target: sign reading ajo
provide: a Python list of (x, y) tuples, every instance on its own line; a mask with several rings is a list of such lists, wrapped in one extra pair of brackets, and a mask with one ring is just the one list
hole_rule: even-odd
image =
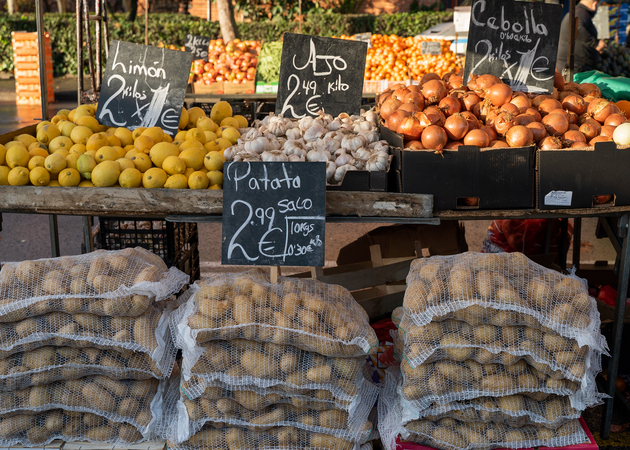
[(194, 58), (198, 59), (202, 59), (207, 62), (208, 60), (208, 52), (209, 44), (212, 38), (201, 36), (186, 34), (185, 50), (192, 53)]
[(491, 74), (500, 78), (515, 91), (534, 93), (551, 93), (553, 88), (562, 13), (562, 5), (534, 2), (491, 0), (476, 0), (472, 6), (464, 75), (464, 84), (468, 83), (473, 75)]
[(367, 48), (367, 43), (363, 42), (286, 33), (284, 37), (278, 85), (278, 93), (275, 112), (291, 118), (301, 118), (308, 115), (315, 116), (320, 109), (334, 117), (341, 113), (356, 114), (360, 113)]
[(124, 127), (130, 129), (158, 126), (171, 135), (177, 134), (192, 58), (191, 53), (113, 40), (110, 45), (96, 117), (99, 122), (110, 127)]
[(233, 265), (323, 266), (325, 261), (324, 245), (325, 241), (325, 163), (283, 162), (231, 162), (224, 167), (222, 241), (222, 264)]

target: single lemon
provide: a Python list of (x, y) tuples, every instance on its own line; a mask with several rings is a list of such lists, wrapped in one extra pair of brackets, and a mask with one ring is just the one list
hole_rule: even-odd
[(139, 170), (135, 168), (127, 168), (122, 171), (119, 177), (119, 183), (121, 187), (126, 188), (137, 188), (142, 185), (143, 175)]
[(154, 141), (148, 136), (142, 135), (137, 137), (134, 141), (134, 146), (139, 152), (148, 153), (149, 153), (150, 149), (154, 146)]
[(184, 141), (186, 136), (187, 131), (185, 130), (181, 130), (175, 135), (174, 140), (179, 140)]
[(94, 150), (98, 151), (102, 147), (110, 145), (107, 135), (99, 132), (94, 134), (89, 137), (85, 145), (86, 150)]
[(90, 128), (83, 126), (76, 126), (71, 130), (70, 137), (75, 144), (86, 144), (89, 138), (92, 136), (93, 132)]
[(188, 178), (183, 174), (175, 174), (168, 177), (166, 183), (164, 184), (164, 188), (175, 189), (188, 189)]
[(49, 124), (41, 128), (37, 131), (37, 140), (42, 143), (47, 145), (56, 137), (60, 136), (60, 132), (58, 128), (53, 124)]
[(207, 131), (214, 132), (218, 127), (218, 126), (211, 118), (207, 117), (203, 116), (205, 117), (200, 117), (197, 122), (196, 127), (203, 131)]
[(61, 187), (60, 182), (59, 184), (58, 180), (51, 180), (49, 184), (48, 183), (48, 187)]
[(116, 184), (120, 175), (120, 165), (115, 161), (110, 161), (108, 160), (96, 165), (91, 174), (91, 180), (96, 187), (110, 187)]
[(78, 187), (95, 187), (93, 183), (91, 181), (87, 180), (84, 180), (79, 183)]
[(152, 163), (150, 157), (146, 153), (139, 152), (131, 157), (131, 160), (139, 171), (143, 173), (150, 169), (152, 167)]
[(176, 156), (168, 156), (163, 162), (161, 166), (168, 175), (181, 174), (186, 171), (187, 165), (183, 160)]
[(129, 159), (123, 157), (116, 160), (120, 165), (121, 169), (121, 171), (123, 171), (129, 168), (134, 168), (135, 170), (135, 164)]
[(198, 141), (194, 139), (190, 139), (192, 140), (187, 140), (180, 144), (179, 147), (180, 151), (183, 151), (192, 148), (197, 148), (202, 149), (204, 148), (204, 144), (202, 144)]
[(73, 187), (78, 186), (81, 181), (81, 176), (77, 170), (72, 168), (67, 168), (63, 170), (58, 174), (58, 180), (61, 186), (66, 187)]
[(234, 128), (230, 127), (228, 127), (223, 130), (221, 138), (227, 139), (232, 145), (236, 144), (239, 138), (240, 138), (240, 134), (238, 130)]
[(67, 162), (64, 156), (61, 153), (57, 152), (48, 156), (45, 160), (45, 167), (50, 173), (54, 174), (58, 174), (62, 170), (67, 167)]
[(72, 122), (68, 122), (61, 123), (59, 127), (60, 131), (63, 136), (70, 137), (72, 131), (76, 126), (77, 125)]
[(173, 139), (169, 134), (165, 133), (163, 137), (163, 142), (172, 143), (173, 141)]
[(218, 185), (212, 185), (207, 189), (216, 190), (222, 190), (222, 186)]
[(79, 105), (76, 109), (78, 111), (84, 111), (93, 116), (95, 115), (96, 110), (95, 105), (91, 104), (81, 104), (83, 105)]
[(62, 149), (60, 149), (56, 151), (55, 154), (58, 154), (64, 157), (64, 158), (68, 156), (70, 154), (68, 150)]
[(182, 108), (178, 127), (181, 129), (185, 128), (187, 125), (189, 120), (189, 116), (188, 112), (186, 108)]
[(234, 115), (233, 118), (237, 120), (238, 124), (238, 128), (245, 128), (249, 126), (248, 121), (244, 116), (240, 115)]
[(23, 148), (27, 148), (22, 142), (18, 141), (11, 141), (4, 144), (7, 150), (13, 147), (18, 146)]
[(93, 158), (96, 158), (96, 151), (92, 150), (93, 151), (86, 151), (85, 154), (88, 155)]
[(145, 188), (163, 188), (166, 181), (168, 177), (165, 171), (161, 168), (153, 167), (144, 172), (142, 179), (142, 183)]
[(11, 169), (8, 166), (0, 165), (0, 186), (5, 185), (9, 185), (8, 179), (8, 175)]
[(132, 139), (135, 141), (138, 137), (142, 135), (142, 134), (146, 129), (146, 127), (139, 127), (132, 131)]
[(138, 153), (137, 148), (136, 150), (134, 146), (134, 148), (130, 150), (125, 153), (125, 158), (130, 159), (131, 159), (132, 156)]
[(81, 154), (77, 161), (76, 167), (83, 177), (89, 180), (91, 177), (91, 173), (97, 165), (95, 159), (91, 156), (87, 154)]
[(220, 126), (223, 127), (232, 127), (236, 129), (240, 128), (239, 127), (239, 123), (238, 120), (232, 117), (226, 117), (220, 122)]
[(85, 126), (91, 130), (95, 133), (101, 132), (101, 126), (97, 120), (97, 119), (90, 115), (81, 117), (77, 119), (75, 113), (75, 121), (74, 121), (77, 126)]
[(208, 142), (205, 145), (204, 143), (204, 148), (209, 152), (211, 152), (222, 151), (222, 150), (219, 146), (216, 139), (214, 141)]
[(16, 140), (23, 143), (27, 148), (32, 144), (38, 142), (36, 138), (34, 136), (27, 134), (22, 134), (18, 136), (14, 139)]
[(61, 149), (69, 150), (75, 143), (69, 138), (64, 136), (58, 136), (51, 141), (48, 145), (48, 149), (51, 154)]
[(87, 150), (85, 145), (83, 144), (75, 144), (69, 149), (70, 153), (75, 153), (82, 154), (86, 152)]
[(220, 137), (216, 141), (217, 144), (221, 150), (226, 150), (224, 149), (228, 148), (232, 146), (231, 140), (230, 142), (228, 139)]
[(189, 117), (189, 121), (187, 125), (188, 128), (192, 128), (195, 127), (197, 122), (200, 117), (206, 117), (206, 113), (201, 108), (197, 107), (193, 107), (187, 110), (187, 112)]
[(23, 186), (28, 184), (30, 180), (29, 177), (29, 170), (25, 167), (18, 166), (13, 168), (12, 168), (8, 174), (8, 183), (13, 186)]
[(39, 129), (51, 123), (50, 121), (44, 120), (46, 121), (42, 121), (36, 125), (36, 131), (39, 131)]
[(106, 131), (105, 131), (108, 136), (114, 136), (115, 132), (117, 128), (112, 127), (108, 127)]
[(133, 145), (133, 141), (134, 139), (131, 131), (128, 129), (122, 127), (118, 127), (120, 128), (117, 128), (114, 134), (120, 141), (121, 142), (121, 146)]
[(31, 172), (35, 167), (41, 167), (43, 168), (45, 164), (45, 157), (41, 156), (33, 156), (35, 157), (31, 157), (28, 163), (28, 168)]
[(212, 120), (216, 123), (220, 123), (224, 118), (232, 116), (233, 112), (231, 105), (226, 101), (219, 101), (213, 105), (210, 116)]
[(204, 164), (205, 168), (209, 171), (218, 171), (222, 170), (224, 165), (225, 159), (221, 151), (213, 151), (206, 154), (204, 158)]
[(34, 148), (28, 151), (30, 158), (37, 156), (47, 157), (49, 154), (47, 150), (40, 148)]
[(150, 159), (156, 167), (161, 168), (163, 163), (167, 157), (172, 156), (178, 156), (180, 152), (176, 145), (171, 143), (161, 142), (152, 147), (149, 152)]
[(5, 163), (6, 159), (6, 155), (7, 149), (3, 146), (5, 145), (0, 144), (0, 165), (2, 165)]
[(189, 140), (194, 139), (198, 141), (202, 144), (206, 143), (206, 139), (204, 131), (197, 128), (192, 128), (186, 132), (186, 140)]
[(214, 132), (210, 131), (204, 131), (204, 133), (206, 137), (206, 143), (217, 139), (218, 137)]
[(191, 174), (195, 172), (196, 171), (192, 168), (187, 168), (183, 174), (184, 175), (188, 178), (187, 179), (189, 178)]
[(67, 163), (66, 167), (74, 169), (77, 169), (77, 162), (81, 155), (82, 154), (76, 153), (70, 153), (67, 157), (66, 155), (66, 161)]
[(98, 164), (104, 161), (113, 161), (117, 160), (120, 156), (117, 150), (110, 146), (105, 146), (100, 148), (96, 151), (96, 155), (95, 159)]
[(211, 171), (210, 171), (206, 174), (209, 180), (209, 184), (212, 185), (222, 185), (223, 183), (223, 174), (221, 171), (217, 170), (213, 170)]
[(63, 121), (67, 121), (67, 119), (68, 119), (66, 115), (61, 115), (57, 114), (53, 116), (50, 121), (54, 124), (57, 125), (59, 122)]
[(20, 167), (27, 167), (30, 156), (28, 151), (22, 146), (15, 145), (7, 149), (5, 157), (7, 166), (11, 168)]
[(27, 148), (29, 151), (36, 148), (45, 150), (48, 154), (48, 146), (39, 142), (35, 142), (31, 144)]
[(204, 148), (191, 148), (183, 151), (179, 154), (179, 158), (186, 164), (186, 167), (191, 168), (198, 170), (202, 168), (204, 164), (204, 157), (207, 153)]
[(45, 168), (40, 166), (41, 167), (35, 167), (31, 169), (29, 175), (29, 179), (32, 185), (37, 186), (47, 186), (50, 181), (50, 174)]
[(147, 136), (151, 138), (153, 142), (157, 143), (162, 142), (164, 135), (164, 134), (163, 130), (159, 127), (149, 127), (151, 128), (146, 128), (142, 133), (141, 135)]
[(200, 171), (195, 171), (189, 176), (188, 181), (188, 185), (190, 189), (206, 189), (209, 184), (208, 178), (204, 172)]

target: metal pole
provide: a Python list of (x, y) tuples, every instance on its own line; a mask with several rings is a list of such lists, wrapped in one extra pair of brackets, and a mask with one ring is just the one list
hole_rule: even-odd
[(208, 22), (211, 21), (211, 4), (212, 0), (207, 0), (207, 20)]
[(581, 240), (582, 218), (574, 218), (573, 248), (573, 269), (579, 269), (580, 263)]
[(77, 103), (80, 105), (82, 101), (82, 92), (84, 91), (83, 68), (83, 47), (82, 49), (83, 39), (81, 17), (81, 0), (76, 0), (76, 31), (77, 65)]
[(58, 229), (57, 215), (49, 215), (49, 225), (51, 241), (51, 249), (52, 257), (55, 258), (60, 256), (59, 242)]
[(36, 17), (37, 23), (39, 62), (40, 88), (41, 109), (42, 113), (42, 120), (48, 120), (48, 104), (47, 89), (46, 56), (46, 51), (44, 36), (43, 7), (42, 2), (44, 0), (36, 0)]
[(92, 225), (93, 221), (91, 216), (83, 216), (84, 236), (84, 240), (86, 252), (89, 253), (94, 251), (94, 242), (92, 238)]
[(572, 82), (574, 73), (574, 52), (576, 35), (577, 27), (577, 19), (575, 13), (575, 2), (571, 0), (570, 2), (569, 19), (569, 24), (568, 57), (567, 61), (569, 69), (568, 72), (568, 78), (567, 82)]
[(148, 0), (145, 0), (145, 45), (148, 45), (148, 16), (149, 4)]
[[(95, 87), (96, 89), (94, 93), (96, 95), (101, 90), (102, 72), (101, 64), (102, 50), (101, 13), (101, 0), (95, 0), (95, 14), (98, 18), (95, 24), (95, 29), (96, 65), (96, 74)], [(106, 8), (103, 4), (103, 10)]]

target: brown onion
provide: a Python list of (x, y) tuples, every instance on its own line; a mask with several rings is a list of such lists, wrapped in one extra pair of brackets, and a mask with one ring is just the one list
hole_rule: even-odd
[(593, 119), (594, 119), (601, 124), (603, 124), (608, 116), (614, 113), (614, 109), (611, 103), (603, 99), (598, 100), (590, 103), (587, 110), (588, 114), (592, 115)]
[(414, 150), (420, 150), (424, 149), (424, 147), (420, 141), (416, 140), (411, 140), (413, 141), (408, 141), (405, 145), (405, 149)]
[(486, 89), (485, 98), (486, 100), (491, 102), (495, 107), (500, 107), (507, 103), (511, 100), (513, 93), (512, 89), (506, 83), (499, 82)]
[(567, 112), (568, 118), (570, 124), (577, 124), (579, 120), (579, 116), (576, 114), (572, 112)]
[(421, 89), (420, 86), (411, 84), (413, 85), (406, 86), (408, 87), (406, 88), (410, 90), (409, 91), (420, 94), (421, 93)]
[(446, 133), (444, 129), (439, 126), (433, 125), (424, 129), (422, 133), (421, 140), (423, 146), (428, 149), (434, 149), (440, 152), (448, 142), (448, 138)]
[(545, 99), (538, 107), (539, 111), (543, 117), (548, 114), (552, 111), (556, 109), (562, 109), (562, 105), (558, 100), (552, 99)]
[(392, 113), (396, 111), (400, 107), (402, 103), (400, 100), (394, 98), (390, 98), (385, 101), (381, 107), (380, 114), (382, 119), (386, 121)]
[(479, 85), (478, 85), (477, 81), (479, 77), (478, 75), (472, 75), (471, 74), (470, 79), (466, 85), (469, 90), (474, 91), (479, 89)]
[(545, 138), (540, 142), (539, 146), (541, 150), (552, 150), (561, 149), (563, 148), (562, 141), (558, 138), (553, 136), (549, 136)]
[(452, 116), (452, 115), (461, 111), (461, 104), (460, 100), (456, 98), (451, 96), (447, 96), (439, 102), (438, 107), (442, 110), (446, 117)]
[(500, 109), (500, 111), (508, 112), (516, 116), (517, 115), (519, 114), (519, 108), (515, 105), (512, 103), (507, 102)]
[(469, 127), (469, 131), (473, 129), (478, 129), (480, 125), (480, 124), (477, 118), (472, 112), (468, 111), (465, 111), (460, 114), (468, 121)]
[(462, 99), (464, 106), (464, 108), (468, 111), (472, 111), (475, 105), (481, 102), (481, 98), (476, 94), (472, 92), (466, 92), (463, 97)]
[(468, 123), (466, 119), (461, 114), (457, 113), (446, 119), (444, 126), (444, 128), (449, 139), (456, 141), (463, 139), (466, 135), (468, 131)]
[(453, 89), (458, 89), (462, 87), (463, 87), (463, 76), (454, 75), (450, 77), (449, 76), (448, 82)]
[(573, 112), (579, 115), (583, 114), (586, 110), (586, 106), (583, 98), (575, 94), (567, 95), (562, 102), (562, 108), (568, 111)]
[(495, 108), (490, 104), (484, 101), (475, 105), (472, 111), (477, 117), (483, 121), (487, 120), (488, 115), (489, 115), (493, 112), (497, 112)]
[(572, 82), (567, 82), (564, 87), (563, 90), (573, 92), (577, 94), (584, 95), (580, 93), (580, 86), (578, 83)]
[(530, 115), (535, 118), (536, 121), (539, 122), (542, 120), (542, 117), (538, 110), (532, 107), (530, 107), (523, 110), (521, 110), (520, 113)]
[(520, 110), (524, 108), (527, 108), (531, 106), (531, 102), (529, 98), (525, 95), (523, 93), (517, 92), (515, 92), (510, 102), (511, 103), (517, 106), (518, 109)]
[(436, 125), (443, 126), (446, 119), (445, 115), (439, 107), (435, 105), (426, 108), (423, 112), (431, 119), (432, 123)]
[(531, 123), (536, 121), (534, 117), (530, 115), (525, 114), (521, 114), (517, 116), (516, 117), (514, 121), (515, 125), (521, 125), (525, 126)]
[(399, 88), (395, 90), (392, 94), (392, 98), (393, 97), (401, 101), (403, 101), (403, 100), (410, 91), (405, 87), (403, 88)]
[(421, 123), (416, 116), (411, 116), (403, 119), (397, 128), (397, 133), (401, 134), (408, 140), (416, 140), (420, 139), (422, 133), (425, 127)]
[(499, 135), (505, 135), (510, 128), (514, 126), (515, 117), (511, 114), (506, 112), (501, 112), (497, 117), (494, 122), (494, 127), (496, 131)]
[(455, 149), (459, 147), (460, 146), (465, 145), (460, 141), (451, 141), (447, 143), (447, 145), (443, 148), (448, 149)]
[(542, 122), (546, 129), (549, 134), (555, 136), (561, 136), (567, 131), (569, 127), (569, 123), (567, 118), (560, 114), (555, 113), (553, 114), (549, 114), (543, 118)]
[(600, 132), (600, 136), (603, 136), (612, 138), (614, 132), (616, 128), (615, 126), (607, 125), (603, 125)]
[(549, 99), (552, 98), (548, 95), (546, 94), (541, 94), (536, 96), (532, 99), (531, 103), (533, 107), (538, 108), (544, 101)]
[(564, 89), (565, 85), (565, 81), (561, 73), (560, 73), (556, 70), (554, 74), (554, 86), (558, 91), (562, 91)]
[(437, 80), (441, 81), (441, 80), (440, 76), (435, 73), (429, 72), (424, 75), (420, 81), (419, 86), (422, 88), (424, 84), (428, 82), (428, 81)]
[(606, 136), (602, 136), (600, 135), (589, 141), (589, 146), (594, 147), (597, 142), (607, 142), (612, 141), (612, 137)]
[(502, 81), (497, 77), (493, 75), (487, 74), (483, 74), (478, 77), (476, 81), (477, 83), (478, 89), (483, 90), (485, 91), (495, 84), (502, 83)]
[(534, 142), (539, 142), (546, 137), (547, 137), (547, 132), (544, 126), (541, 122), (533, 122), (527, 125), (526, 126), (532, 131), (534, 138)]
[(563, 143), (567, 148), (576, 142), (581, 142), (586, 144), (587, 140), (585, 136), (581, 132), (570, 130), (563, 134), (562, 139)]
[(610, 125), (616, 127), (622, 124), (627, 122), (627, 121), (626, 117), (618, 113), (613, 113), (607, 117), (604, 123), (604, 125)]
[(389, 92), (388, 91), (381, 93), (378, 97), (378, 103), (379, 107), (382, 106), (385, 101), (391, 96), (392, 92)]
[(489, 147), (494, 148), (507, 148), (511, 147), (505, 142), (500, 140), (493, 140), (492, 142), (491, 140)]
[(422, 94), (425, 99), (425, 104), (436, 104), (440, 102), (448, 93), (445, 85), (441, 80), (436, 80), (434, 79), (422, 84)]
[(579, 91), (582, 96), (587, 97), (585, 96), (601, 97), (601, 91), (598, 86), (592, 83), (583, 83), (578, 86)]
[(575, 131), (579, 131), (579, 126), (576, 124), (574, 124), (570, 123), (568, 130), (571, 131), (571, 130)]
[(476, 146), (480, 148), (487, 148), (490, 144), (490, 139), (488, 135), (485, 131), (479, 129), (475, 129), (468, 132), (464, 139), (464, 145), (471, 145)]
[(395, 132), (404, 119), (410, 117), (412, 114), (408, 111), (402, 110), (400, 109), (396, 111), (391, 115), (390, 115), (386, 122), (386, 127)]
[(485, 131), (488, 135), (491, 141), (498, 139), (498, 136), (494, 128), (490, 126), (484, 125), (485, 126), (480, 126), (479, 129)]
[(584, 148), (588, 147), (588, 144), (583, 142), (575, 142), (568, 147), (569, 148)]
[[(588, 123), (583, 123), (579, 128), (579, 130), (588, 142), (589, 141), (600, 134), (599, 133), (597, 129), (594, 128), (592, 124)], [(600, 128), (601, 130), (601, 125)]]
[(405, 97), (403, 100), (403, 103), (411, 103), (417, 105), (420, 109), (420, 110), (424, 109), (425, 105), (424, 97), (419, 93), (415, 92), (409, 92)]
[(551, 111), (547, 114), (560, 114), (564, 116), (568, 121), (569, 119), (569, 113), (563, 109), (556, 109)]
[(413, 115), (414, 114), (423, 110), (422, 109), (417, 105), (413, 103), (404, 103), (399, 107), (398, 111), (406, 111)]
[(525, 126), (518, 125), (512, 127), (507, 131), (506, 136), (506, 141), (510, 147), (523, 147), (531, 145), (534, 143), (534, 139), (533, 134), (531, 130)]

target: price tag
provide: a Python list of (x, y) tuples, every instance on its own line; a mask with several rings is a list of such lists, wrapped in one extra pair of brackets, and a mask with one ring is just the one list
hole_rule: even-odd
[(371, 38), (372, 34), (373, 33), (367, 32), (365, 33), (359, 33), (354, 35), (356, 41), (365, 42), (368, 44), (368, 48), (372, 48)]
[(191, 53), (113, 40), (110, 45), (109, 53), (96, 115), (100, 123), (112, 127), (124, 127), (130, 129), (158, 126), (172, 136), (177, 133), (192, 60)]
[(325, 241), (325, 163), (285, 162), (231, 162), (224, 167), (222, 247), (222, 264), (229, 265), (317, 266), (322, 267), (325, 261), (324, 245)]
[(571, 206), (572, 198), (572, 191), (550, 191), (545, 197), (544, 204), (551, 206)]
[(360, 113), (367, 47), (365, 42), (327, 38), (289, 33), (285, 33), (282, 52), (275, 114), (282, 114), (286, 117), (297, 118), (308, 116), (316, 116), (318, 111), (322, 110), (326, 113), (336, 116), (341, 113), (356, 114)]
[(212, 38), (187, 34), (186, 39), (185, 46), (185, 50), (192, 53), (194, 59), (202, 59), (207, 62), (208, 60), (208, 52), (209, 44)]
[(441, 42), (437, 41), (423, 41), (421, 44), (421, 50), (422, 54), (437, 55), (441, 55), (442, 53), (441, 46), (442, 46)]

